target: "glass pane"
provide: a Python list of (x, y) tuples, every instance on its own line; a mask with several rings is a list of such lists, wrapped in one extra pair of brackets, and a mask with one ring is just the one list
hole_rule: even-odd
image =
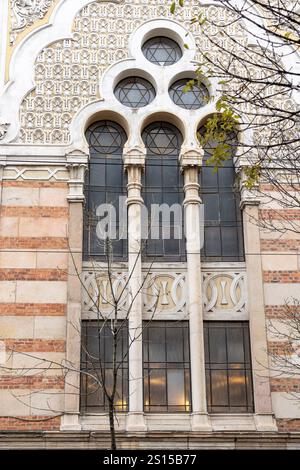
[(167, 402), (166, 389), (166, 377), (165, 370), (157, 369), (152, 369), (150, 373), (150, 402), (153, 407), (153, 405), (162, 406), (166, 406)]
[(219, 195), (217, 194), (204, 194), (202, 200), (204, 205), (204, 209), (205, 223), (209, 222), (210, 221), (218, 221), (220, 216), (219, 211)]
[(247, 406), (246, 384), (245, 377), (245, 372), (242, 370), (230, 370), (228, 373), (229, 388), (230, 406)]
[(230, 223), (235, 224), (236, 220), (236, 212), (235, 195), (232, 193), (226, 193), (224, 192), (220, 194), (220, 207), (221, 221), (232, 222)]
[(239, 252), (238, 248), (237, 229), (235, 226), (233, 227), (221, 227), (222, 247), (222, 253), (224, 257), (237, 256)]
[(167, 372), (168, 386), (168, 405), (173, 406), (177, 405), (178, 406), (182, 406), (184, 410), (186, 404), (185, 397), (185, 387), (184, 370), (169, 369)]
[(149, 327), (148, 335), (149, 347), (149, 362), (165, 362), (166, 358), (165, 343), (165, 329), (157, 327)]
[(220, 228), (218, 227), (205, 227), (204, 239), (204, 243), (205, 255), (208, 256), (214, 256), (216, 257), (221, 256), (221, 243)]
[(171, 39), (164, 37), (155, 37), (145, 42), (142, 48), (143, 53), (146, 58), (151, 62), (158, 65), (163, 66), (168, 66), (173, 64), (177, 62), (182, 56), (182, 52), (180, 48), (176, 42)]
[(186, 78), (177, 81), (171, 85), (169, 90), (169, 94), (174, 103), (181, 107), (185, 109), (197, 109), (207, 104), (208, 103), (209, 95), (208, 91), (204, 84), (195, 83), (193, 86), (187, 88), (187, 83), (191, 81), (191, 78)]
[(116, 98), (123, 104), (128, 107), (134, 108), (138, 108), (143, 107), (147, 105), (152, 102), (155, 97), (155, 90), (151, 83), (143, 78), (137, 77), (130, 77), (124, 79), (118, 83), (114, 91)]
[(226, 344), (226, 333), (225, 328), (211, 327), (209, 330), (209, 336), (210, 358), (210, 363), (225, 364), (227, 363)]
[(211, 373), (212, 400), (212, 406), (229, 406), (228, 397), (227, 374), (227, 370), (212, 370)]
[(235, 327), (227, 328), (227, 338), (228, 362), (233, 363), (244, 362), (244, 351), (243, 336), (243, 332), (242, 328)]
[(183, 362), (184, 358), (183, 357), (183, 340), (182, 329), (180, 328), (174, 328), (170, 327), (166, 329), (166, 335), (167, 357), (167, 361), (170, 362)]

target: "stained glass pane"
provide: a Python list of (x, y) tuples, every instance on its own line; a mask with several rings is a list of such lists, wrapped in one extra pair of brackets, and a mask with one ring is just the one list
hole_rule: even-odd
[(168, 66), (173, 64), (179, 61), (182, 56), (182, 51), (178, 44), (173, 40), (166, 37), (155, 37), (145, 42), (142, 48), (142, 51), (145, 57), (151, 62), (158, 65), (163, 66)]
[(118, 83), (114, 91), (116, 98), (124, 105), (128, 107), (134, 108), (138, 108), (143, 107), (147, 105), (152, 102), (155, 97), (155, 90), (151, 83), (143, 78), (135, 77), (129, 77), (131, 78), (126, 78)]
[(197, 109), (207, 104), (209, 96), (208, 91), (204, 84), (200, 84), (196, 83), (191, 87), (185, 91), (186, 84), (192, 79), (187, 78), (179, 80), (172, 84), (169, 90), (169, 94), (174, 103), (181, 107), (185, 109)]

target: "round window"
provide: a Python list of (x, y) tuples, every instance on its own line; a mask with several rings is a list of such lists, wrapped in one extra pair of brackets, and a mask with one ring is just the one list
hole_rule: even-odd
[(199, 83), (195, 82), (196, 83), (190, 86), (187, 86), (187, 83), (192, 79), (186, 78), (174, 82), (169, 89), (169, 94), (174, 103), (179, 106), (185, 109), (197, 109), (206, 105), (208, 101), (209, 95), (208, 91), (204, 84)]
[(138, 108), (143, 107), (147, 105), (152, 102), (155, 97), (155, 90), (151, 83), (143, 78), (135, 77), (130, 77), (122, 80), (118, 83), (114, 91), (116, 98), (124, 105), (131, 108)]
[(173, 40), (166, 37), (154, 37), (145, 42), (142, 48), (142, 51), (145, 57), (151, 62), (158, 65), (163, 66), (168, 66), (173, 64), (179, 61), (182, 56), (182, 51), (179, 45)]

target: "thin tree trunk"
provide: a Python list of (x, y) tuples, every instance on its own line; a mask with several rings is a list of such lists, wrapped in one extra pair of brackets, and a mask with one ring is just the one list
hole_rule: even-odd
[(110, 428), (111, 444), (111, 448), (112, 450), (116, 450), (117, 449), (116, 442), (115, 430), (114, 419), (114, 412), (113, 403), (111, 402), (109, 402), (109, 418)]

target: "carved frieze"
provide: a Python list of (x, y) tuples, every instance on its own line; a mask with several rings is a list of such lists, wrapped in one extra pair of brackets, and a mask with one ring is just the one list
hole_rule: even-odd
[(247, 300), (246, 277), (246, 273), (243, 271), (238, 271), (216, 270), (217, 271), (203, 272), (203, 294), (204, 312), (207, 318), (211, 316), (220, 314), (226, 317), (226, 314), (230, 318), (235, 315), (247, 314)]
[(11, 0), (11, 20), (10, 43), (14, 44), (19, 33), (21, 32), (27, 27), (31, 25), (45, 16), (49, 9), (54, 3), (57, 0)]

